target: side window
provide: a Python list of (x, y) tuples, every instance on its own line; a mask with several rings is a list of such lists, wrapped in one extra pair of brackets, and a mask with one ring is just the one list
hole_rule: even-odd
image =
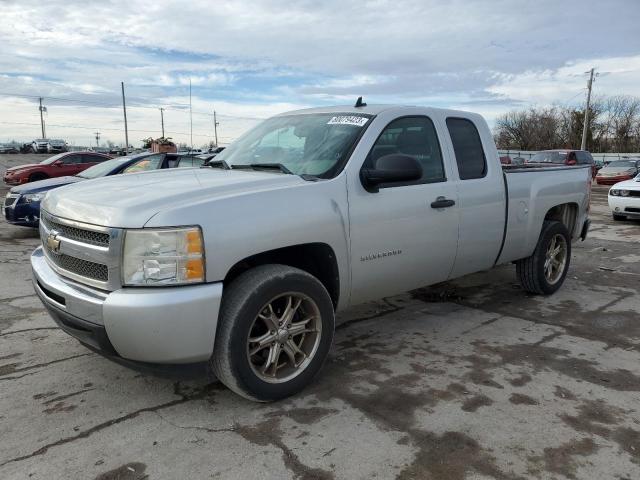
[(157, 169), (162, 161), (163, 155), (161, 154), (159, 155), (154, 155), (147, 157), (143, 158), (132, 164), (122, 171), (123, 174), (140, 172)]
[(434, 124), (430, 118), (423, 116), (415, 117), (405, 117), (397, 119), (388, 124), (376, 141), (363, 165), (366, 168), (375, 168), (377, 160), (385, 155), (396, 154), (403, 154), (412, 156), (421, 164), (423, 171), (422, 179), (400, 184), (384, 184), (379, 186), (386, 187), (430, 183), (446, 181), (440, 146)]
[(67, 165), (71, 165), (81, 163), (82, 161), (82, 156), (80, 155), (76, 154), (74, 155), (68, 155), (64, 157), (63, 158), (63, 164)]
[(477, 128), (470, 120), (461, 118), (447, 118), (446, 122), (453, 146), (459, 173), (460, 179), (464, 180), (482, 178), (486, 176), (487, 170), (487, 164), (485, 155)]
[(105, 160), (106, 158), (101, 156), (88, 154), (84, 154), (83, 156), (82, 154), (82, 159), (81, 163), (99, 163)]

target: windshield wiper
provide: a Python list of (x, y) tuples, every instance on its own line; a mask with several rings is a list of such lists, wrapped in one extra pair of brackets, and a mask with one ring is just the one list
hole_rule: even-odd
[(242, 169), (265, 170), (277, 170), (283, 173), (293, 175), (294, 173), (281, 163), (253, 163), (251, 164), (235, 164), (230, 168), (237, 169)]
[(223, 168), (225, 170), (230, 170), (231, 168), (227, 163), (225, 160), (216, 160), (212, 159), (212, 160), (206, 163), (203, 167), (219, 168)]

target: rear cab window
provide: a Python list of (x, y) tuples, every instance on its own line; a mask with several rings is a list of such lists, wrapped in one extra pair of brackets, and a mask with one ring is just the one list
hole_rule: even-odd
[(460, 118), (450, 117), (446, 119), (446, 123), (454, 150), (460, 179), (464, 180), (477, 179), (485, 177), (487, 173), (487, 166), (486, 157), (478, 130), (474, 123), (470, 120), (465, 118)]

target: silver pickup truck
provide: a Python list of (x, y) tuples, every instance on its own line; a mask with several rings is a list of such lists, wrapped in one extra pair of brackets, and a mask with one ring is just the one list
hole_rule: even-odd
[(358, 106), (309, 109), (282, 114), (261, 123), (219, 154), (209, 167), (108, 177), (51, 190), (43, 201), (40, 228), (42, 244), (31, 256), (35, 291), (60, 327), (86, 345), (115, 360), (145, 365), (207, 362), (220, 380), (240, 395), (263, 402), (283, 398), (304, 388), (320, 369), (331, 347), (336, 310), (512, 262), (525, 291), (552, 295), (564, 281), (571, 258), (571, 243), (587, 235), (591, 174), (588, 167), (522, 167), (502, 169), (489, 127), (480, 115), (459, 111), (401, 106)]

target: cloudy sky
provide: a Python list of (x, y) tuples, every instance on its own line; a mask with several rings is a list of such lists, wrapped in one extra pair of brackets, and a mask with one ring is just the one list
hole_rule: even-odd
[(62, 137), (78, 145), (89, 145), (94, 131), (101, 131), (101, 141), (124, 142), (120, 82), (125, 82), (131, 143), (160, 132), (160, 107), (164, 107), (166, 135), (183, 142), (190, 142), (189, 79), (192, 85), (194, 146), (213, 140), (213, 109), (218, 113), (220, 143), (226, 143), (260, 119), (286, 110), (308, 106), (351, 103), (361, 94), (368, 103), (395, 103), (453, 107), (483, 113), (490, 121), (507, 110), (535, 105), (581, 104), (585, 97), (586, 71), (594, 65), (600, 73), (594, 88), (595, 94), (640, 94), (640, 0), (566, 0), (562, 1), (470, 0), (382, 0), (351, 2), (346, 0), (229, 1), (219, 0), (117, 0), (94, 2), (74, 0), (0, 0), (0, 141), (15, 139), (25, 141), (41, 135), (36, 97), (44, 97), (48, 138)]

